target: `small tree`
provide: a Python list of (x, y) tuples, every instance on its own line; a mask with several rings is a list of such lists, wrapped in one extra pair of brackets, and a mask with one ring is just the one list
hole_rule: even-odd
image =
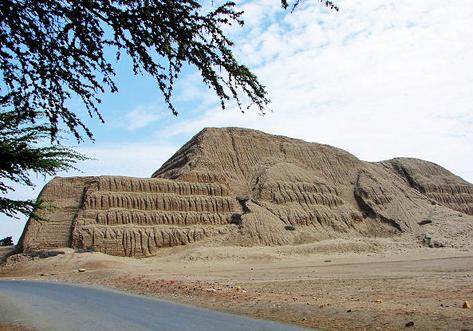
[[(55, 144), (45, 147), (40, 144), (50, 139), (52, 129), (49, 125), (33, 124), (25, 117), (19, 117), (17, 113), (13, 112), (7, 112), (5, 113), (0, 113), (0, 192), (3, 195), (14, 190), (12, 186), (13, 183), (18, 183), (26, 185), (30, 187), (34, 185), (30, 178), (31, 174), (48, 175), (54, 175), (59, 171), (65, 170), (73, 168), (73, 164), (80, 160), (86, 160), (85, 156), (71, 149)], [(16, 217), (18, 213), (29, 215), (37, 208), (41, 206), (39, 201), (25, 200), (21, 201), (12, 199), (2, 196), (0, 199), (0, 212), (12, 217)]]
[(0, 246), (11, 246), (13, 245), (13, 241), (11, 236), (7, 237), (6, 237), (0, 240)]

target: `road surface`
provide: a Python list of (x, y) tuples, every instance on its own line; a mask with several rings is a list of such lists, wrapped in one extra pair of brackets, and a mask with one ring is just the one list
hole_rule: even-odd
[(288, 331), (303, 329), (277, 323), (252, 319), (236, 315), (195, 308), (146, 297), (127, 294), (119, 291), (93, 287), (34, 281), (22, 281), (0, 280), (0, 322), (20, 323), (41, 330), (137, 330), (181, 331), (190, 330), (194, 331), (203, 330), (209, 331), (216, 330), (232, 331), (237, 330), (269, 330)]

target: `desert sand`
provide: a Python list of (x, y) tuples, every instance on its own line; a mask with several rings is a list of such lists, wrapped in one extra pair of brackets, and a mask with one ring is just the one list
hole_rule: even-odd
[(31, 329), (21, 325), (17, 324), (5, 323), (1, 323), (0, 321), (0, 331), (35, 331)]
[(473, 250), (446, 248), (429, 248), (405, 249), (399, 241), (383, 240), (356, 241), (339, 239), (319, 243), (296, 246), (266, 247), (227, 247), (215, 246), (209, 243), (193, 247), (187, 246), (164, 249), (159, 256), (141, 259), (112, 256), (95, 252), (79, 252), (66, 248), (63, 254), (46, 258), (17, 255), (10, 257), (0, 272), (2, 278), (50, 280), (108, 286), (140, 294), (151, 295), (177, 302), (326, 330), (399, 330), (414, 322), (413, 329), (424, 330), (473, 330), (473, 310), (462, 308), (465, 301), (473, 302)]

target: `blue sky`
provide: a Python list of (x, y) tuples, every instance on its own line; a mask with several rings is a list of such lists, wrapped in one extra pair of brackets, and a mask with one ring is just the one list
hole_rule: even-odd
[[(79, 164), (83, 173), (71, 172), (62, 175), (94, 175), (109, 174), (148, 177), (187, 140), (204, 127), (241, 126), (332, 145), (344, 149), (365, 160), (378, 161), (399, 156), (415, 157), (435, 162), (473, 183), (473, 44), (469, 41), (473, 33), (473, 1), (457, 0), (446, 3), (442, 0), (338, 0), (340, 12), (329, 12), (315, 1), (307, 0), (301, 8), (292, 14), (281, 11), (279, 0), (238, 1), (245, 11), (245, 26), (228, 30), (236, 44), (234, 50), (241, 60), (253, 69), (270, 93), (272, 111), (265, 116), (252, 113), (241, 114), (235, 107), (222, 111), (212, 93), (200, 83), (198, 74), (188, 68), (177, 85), (175, 102), (180, 114), (175, 118), (164, 105), (159, 91), (150, 78), (133, 75), (126, 61), (118, 64), (118, 94), (104, 94), (101, 109), (107, 123), (101, 124), (96, 119), (87, 120), (95, 135), (95, 143), (85, 142), (77, 149), (96, 159)], [(11, 235), (18, 239), (26, 219), (12, 220), (0, 215), (0, 237)], [(36, 190), (19, 187), (13, 196), (19, 198), (35, 198), (48, 178), (39, 177)]]

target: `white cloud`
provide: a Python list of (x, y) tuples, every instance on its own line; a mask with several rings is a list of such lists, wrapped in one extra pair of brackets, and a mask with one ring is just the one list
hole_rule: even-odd
[(80, 151), (92, 159), (81, 163), (80, 168), (83, 172), (68, 172), (67, 176), (76, 175), (117, 175), (141, 177), (150, 177), (154, 171), (158, 169), (165, 161), (175, 153), (180, 146), (174, 144), (167, 141), (157, 141), (137, 142), (118, 145), (104, 145), (97, 147), (81, 148)]
[(147, 126), (164, 118), (168, 115), (168, 112), (164, 113), (161, 108), (158, 104), (153, 103), (148, 105), (140, 105), (133, 109), (133, 110), (126, 114), (126, 122), (122, 125), (129, 130), (134, 130), (142, 128)]
[(252, 114), (241, 115), (238, 111), (220, 111), (216, 108), (210, 109), (201, 116), (169, 127), (164, 134), (184, 134), (189, 136), (206, 126), (243, 126), (329, 144), (346, 149), (362, 159), (374, 161), (400, 156), (409, 156), (432, 160), (473, 182), (473, 139), (473, 70), (473, 44), (468, 41), (473, 33), (473, 7), (470, 0), (462, 0), (448, 6), (441, 0), (350, 0), (338, 1), (341, 12), (329, 12), (315, 2), (305, 2), (306, 8), (278, 19), (280, 12), (270, 7), (267, 12), (262, 11), (268, 0), (246, 2), (247, 29), (237, 34), (237, 52), (243, 61), (252, 65), (270, 92), (274, 112), (262, 117)]

